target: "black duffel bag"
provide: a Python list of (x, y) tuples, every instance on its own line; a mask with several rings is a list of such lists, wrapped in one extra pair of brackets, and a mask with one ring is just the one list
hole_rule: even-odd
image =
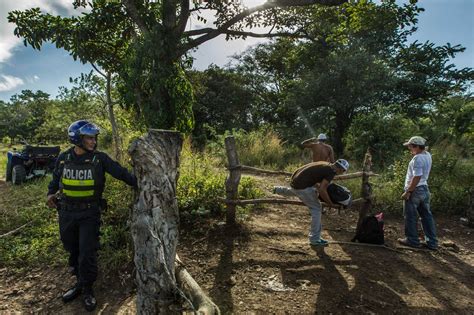
[[(343, 186), (334, 183), (330, 183), (327, 188), (327, 192), (333, 204), (338, 204), (344, 206), (344, 208), (347, 208), (351, 206), (352, 202), (352, 195), (350, 191), (350, 190)], [(323, 201), (320, 195), (319, 198), (322, 202)]]

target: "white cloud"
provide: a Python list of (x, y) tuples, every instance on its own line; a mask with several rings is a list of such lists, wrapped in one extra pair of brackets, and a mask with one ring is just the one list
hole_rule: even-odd
[(24, 84), (24, 81), (20, 78), (12, 76), (6, 75), (0, 75), (0, 92), (4, 92), (12, 90), (18, 87), (19, 86)]
[(0, 63), (8, 61), (14, 53), (14, 48), (17, 46), (22, 44), (22, 39), (16, 37), (13, 33), (15, 25), (7, 21), (8, 12), (15, 10), (24, 10), (35, 7), (40, 7), (45, 12), (53, 14), (61, 14), (66, 15), (79, 14), (81, 10), (74, 10), (71, 0), (47, 0), (49, 1), (41, 0), (30, 0), (12, 1), (0, 0)]
[(32, 84), (36, 82), (40, 79), (38, 75), (35, 75), (31, 76), (27, 76), (25, 79), (28, 84)]
[[(268, 41), (266, 38), (257, 38), (249, 37), (245, 40), (241, 39), (226, 40), (225, 35), (221, 35), (211, 40), (210, 40), (199, 46), (197, 50), (190, 53), (195, 60), (193, 65), (195, 69), (202, 70), (206, 69), (211, 63), (220, 66), (224, 66), (232, 60), (230, 57), (236, 54), (241, 53), (251, 46)], [(194, 13), (189, 20), (187, 26), (187, 30), (206, 28), (215, 28), (214, 22), (216, 20), (214, 11), (204, 10), (200, 15), (206, 20), (206, 24), (196, 19), (197, 13)], [(251, 8), (262, 4), (267, 0), (241, 0), (241, 5)], [(252, 29), (244, 28), (245, 31), (249, 31), (257, 33), (263, 33), (268, 32), (270, 28), (257, 27)]]

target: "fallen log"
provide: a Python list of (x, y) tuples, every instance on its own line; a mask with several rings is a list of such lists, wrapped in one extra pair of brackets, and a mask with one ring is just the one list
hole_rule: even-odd
[(205, 293), (197, 283), (188, 272), (182, 262), (176, 254), (175, 269), (176, 281), (179, 287), (189, 300), (194, 312), (197, 312), (197, 314), (210, 315), (219, 315), (220, 311), (218, 307)]

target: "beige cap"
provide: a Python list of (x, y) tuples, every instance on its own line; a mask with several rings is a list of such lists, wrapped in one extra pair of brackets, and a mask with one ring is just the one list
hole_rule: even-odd
[(422, 145), (422, 146), (426, 145), (426, 139), (423, 138), (419, 136), (413, 136), (406, 142), (402, 144), (405, 146), (406, 146), (410, 144), (415, 145)]

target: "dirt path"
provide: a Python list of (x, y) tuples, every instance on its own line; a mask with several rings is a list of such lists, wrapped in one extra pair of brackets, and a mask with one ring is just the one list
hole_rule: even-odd
[[(307, 234), (309, 215), (304, 207), (274, 206), (255, 212), (241, 231), (229, 231), (223, 226), (216, 225), (210, 230), (206, 240), (195, 245), (189, 254), (182, 253), (197, 281), (207, 290), (225, 313), (265, 312), (276, 313), (408, 313), (474, 313), (474, 303), (474, 230), (464, 227), (452, 220), (439, 219), (441, 240), (452, 239), (460, 248), (456, 252), (444, 248), (437, 252), (404, 250), (400, 253), (383, 249), (333, 244), (314, 252), (307, 243)], [(353, 234), (356, 213), (346, 211), (340, 215), (332, 212), (323, 216), (323, 237), (332, 240), (349, 241)], [(388, 219), (386, 231), (389, 246), (397, 246), (394, 242), (402, 228), (398, 221)], [(190, 237), (185, 236), (185, 243), (191, 242)]]
[[(228, 229), (218, 221), (181, 229), (181, 241), (178, 251), (189, 271), (220, 307), (224, 314), (265, 313), (309, 314), (314, 313), (421, 313), (474, 314), (474, 230), (461, 225), (457, 218), (437, 218), (441, 241), (452, 240), (459, 248), (441, 248), (439, 252), (404, 250), (397, 252), (384, 249), (335, 244), (315, 251), (306, 243), (310, 216), (304, 206), (266, 206), (252, 212), (238, 229)], [(61, 292), (74, 282), (64, 267), (46, 267), (40, 270), (31, 270), (22, 275), (10, 275), (6, 269), (0, 269), (0, 313), (9, 312), (78, 314), (83, 313), (80, 301), (75, 301), (68, 305), (63, 305), (60, 299)], [(103, 278), (95, 285), (99, 303), (97, 313), (116, 314), (133, 314), (134, 291), (132, 276), (125, 272), (118, 278)], [(323, 215), (323, 237), (331, 240), (348, 241), (353, 235), (357, 213), (344, 210), (341, 214), (330, 212)], [(386, 223), (386, 236), (388, 245), (394, 247), (402, 229), (400, 219), (387, 218)]]

